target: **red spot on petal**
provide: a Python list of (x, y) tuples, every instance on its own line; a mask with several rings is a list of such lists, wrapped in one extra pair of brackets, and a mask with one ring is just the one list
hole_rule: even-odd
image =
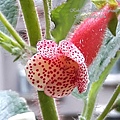
[(36, 66), (36, 63), (32, 64), (35, 66)]
[(38, 83), (39, 83), (39, 80), (35, 81)]
[(35, 59), (32, 60), (35, 61)]
[(39, 62), (38, 65), (41, 65), (41, 62)]
[(32, 82), (32, 84), (35, 84), (35, 82)]
[(25, 68), (28, 69), (28, 67)]
[(36, 72), (40, 71), (38, 70), (40, 69), (36, 69)]
[(38, 73), (38, 76), (40, 76), (40, 73)]

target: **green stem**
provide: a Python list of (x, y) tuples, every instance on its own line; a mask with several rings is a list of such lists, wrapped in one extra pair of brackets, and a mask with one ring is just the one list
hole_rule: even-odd
[(38, 92), (38, 95), (39, 99), (42, 112), (42, 113), (44, 120), (58, 120), (58, 115), (56, 111), (56, 108), (55, 103), (53, 99), (54, 98), (48, 97), (48, 96), (43, 93), (45, 92), (40, 92), (42, 91)]
[[(24, 16), (25, 21), (27, 28), (27, 29), (29, 36), (30, 40), (30, 44), (34, 47), (35, 47), (38, 40), (41, 39), (41, 31), (39, 26), (38, 19), (36, 15), (35, 8), (34, 9), (34, 4), (33, 0), (20, 0), (20, 2)], [(49, 97), (44, 94), (44, 92), (42, 92), (38, 91), (38, 95), (40, 107), (41, 107), (42, 115), (44, 120), (58, 120), (57, 112), (55, 104), (53, 98)], [(48, 27), (49, 29), (49, 25), (48, 23)], [(33, 50), (34, 52), (34, 49)]]
[[(85, 116), (86, 120), (90, 120), (91, 119), (94, 108), (96, 100), (97, 95), (99, 88), (97, 88), (99, 87), (93, 88), (95, 87), (94, 82), (91, 87), (91, 89), (89, 93), (88, 100), (86, 104), (85, 108), (84, 112), (85, 110), (84, 114), (84, 118)], [(96, 90), (93, 94), (92, 90), (94, 88), (94, 90)]]
[[(87, 118), (86, 119), (86, 120), (90, 120), (91, 119), (95, 104), (95, 103), (97, 96), (99, 90), (103, 84), (103, 82), (104, 82), (106, 78), (113, 66), (120, 57), (120, 52), (119, 50), (116, 54), (116, 55), (112, 60), (111, 58), (111, 62), (109, 64), (102, 73), (100, 77), (98, 78), (100, 79), (95, 82), (94, 81), (90, 87), (90, 90), (89, 91), (86, 105), (85, 105), (83, 117)], [(82, 120), (81, 118), (80, 120)]]
[(24, 48), (26, 44), (15, 30), (12, 26), (7, 20), (1, 12), (0, 13), (0, 19), (1, 21), (5, 26), (11, 34), (15, 39), (21, 46), (22, 47)]
[(97, 119), (98, 120), (104, 120), (104, 119), (106, 116), (110, 111), (114, 103), (120, 92), (120, 85), (118, 85), (112, 97), (106, 107), (102, 113)]
[(51, 21), (50, 17), (49, 6), (48, 0), (43, 0), (44, 8), (45, 15), (46, 27), (46, 39), (51, 39), (51, 34), (50, 29), (51, 31), (51, 24), (50, 26)]
[(20, 0), (20, 2), (21, 6), (25, 21), (28, 32), (30, 42), (31, 46), (36, 46), (37, 42), (42, 39), (41, 29), (39, 23), (39, 22), (35, 8), (34, 1), (35, 0)]
[(19, 43), (18, 43), (10, 37), (2, 32), (0, 30), (0, 38), (3, 38), (4, 42), (9, 43), (11, 43), (13, 46), (18, 47), (22, 49), (22, 48)]
[(85, 115), (85, 111), (87, 106), (87, 100), (84, 100), (84, 107), (83, 112), (81, 116), (84, 116)]

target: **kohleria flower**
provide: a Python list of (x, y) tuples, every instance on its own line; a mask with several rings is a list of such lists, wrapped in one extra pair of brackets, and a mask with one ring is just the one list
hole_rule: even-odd
[(48, 96), (55, 97), (60, 98), (58, 97), (63, 97), (71, 93), (72, 90), (76, 87), (77, 87), (79, 92), (81, 93), (85, 91), (87, 87), (89, 81), (87, 67), (92, 63), (98, 52), (102, 44), (102, 43), (107, 26), (110, 20), (111, 20), (114, 13), (111, 11), (115, 8), (107, 5), (101, 9), (101, 11), (97, 12), (96, 12), (89, 17), (89, 18), (84, 21), (80, 25), (75, 31), (72, 37), (68, 40), (64, 40), (59, 43), (59, 45), (57, 45), (54, 41), (50, 40), (45, 40), (38, 42), (37, 47), (37, 53), (27, 62), (26, 69), (27, 76), (29, 81), (36, 89), (40, 91), (44, 91)]
[(86, 65), (88, 66), (92, 63), (98, 52), (102, 44), (104, 37), (106, 29), (108, 25), (108, 24), (113, 17), (115, 7), (110, 5), (107, 5), (105, 6), (100, 10), (94, 13), (86, 19), (78, 26), (73, 35), (74, 36), (71, 36), (70, 40), (83, 54), (85, 58)]
[(44, 91), (48, 96), (55, 97), (57, 98), (65, 96), (71, 93), (72, 90), (76, 87), (78, 87), (79, 92), (81, 93), (85, 91), (89, 80), (88, 77), (87, 67), (86, 66), (84, 62), (84, 58), (82, 54), (77, 48), (75, 45), (70, 42), (64, 40), (59, 43), (59, 45), (57, 45), (54, 41), (50, 40), (44, 40), (37, 43), (37, 53), (29, 60), (28, 61), (26, 67), (26, 71), (29, 82), (38, 90), (40, 91)]

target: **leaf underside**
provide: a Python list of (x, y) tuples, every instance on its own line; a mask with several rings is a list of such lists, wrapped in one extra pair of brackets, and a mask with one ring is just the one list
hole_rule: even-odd
[[(0, 11), (4, 14), (7, 19), (11, 24), (14, 28), (15, 27), (17, 23), (18, 15), (19, 12), (18, 11), (17, 1), (15, 0), (0, 0)], [(0, 20), (0, 30), (5, 33), (8, 34), (9, 34), (9, 33), (2, 23), (1, 22)]]
[(20, 97), (19, 96), (17, 93), (10, 90), (6, 91), (8, 90), (4, 91), (0, 91), (0, 120), (9, 120), (7, 119), (17, 114), (28, 112), (30, 111), (30, 110), (27, 104), (25, 99)]

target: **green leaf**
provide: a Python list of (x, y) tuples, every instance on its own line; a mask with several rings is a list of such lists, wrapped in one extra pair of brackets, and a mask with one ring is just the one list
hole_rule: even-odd
[[(0, 0), (0, 11), (4, 14), (7, 19), (12, 25), (13, 26), (15, 27), (17, 23), (18, 15), (19, 11), (18, 13), (18, 8), (16, 0)], [(0, 20), (0, 30), (5, 33), (9, 34), (8, 30), (7, 30), (1, 22)]]
[(91, 0), (97, 7), (98, 8), (103, 8), (101, 7), (105, 6), (106, 2), (106, 0)]
[(112, 6), (118, 6), (118, 4), (116, 0), (90, 0), (99, 8), (101, 8), (107, 4), (107, 3)]
[(105, 69), (106, 67), (110, 62), (112, 58), (114, 58), (116, 53), (120, 47), (120, 22), (117, 27), (116, 34), (117, 32), (116, 36), (113, 36), (109, 30), (107, 30), (103, 44), (96, 58), (93, 63), (89, 68), (89, 76), (90, 82), (88, 88), (86, 92), (82, 94), (79, 94), (78, 90), (76, 89), (74, 89), (73, 94), (74, 96), (78, 98), (82, 98), (85, 99), (87, 97), (89, 89), (92, 83), (98, 80), (99, 80), (99, 78), (101, 74)]
[(17, 56), (13, 61), (14, 62), (18, 60), (21, 56), (21, 55)]
[(115, 0), (110, 0), (106, 1), (109, 2), (107, 3), (113, 6), (117, 6), (118, 4), (119, 3)]
[(108, 25), (108, 27), (111, 32), (115, 37), (116, 35), (116, 30), (118, 22), (118, 19), (115, 13), (112, 19), (111, 19)]
[(116, 13), (119, 17), (120, 11), (120, 5), (118, 8), (117, 6)]
[(52, 34), (55, 39), (56, 42), (58, 42), (63, 39), (65, 39), (73, 24), (75, 20), (81, 9), (86, 1), (87, 0), (67, 0), (67, 2), (62, 4), (56, 8), (51, 12), (51, 20), (55, 23), (55, 27), (52, 31)]

